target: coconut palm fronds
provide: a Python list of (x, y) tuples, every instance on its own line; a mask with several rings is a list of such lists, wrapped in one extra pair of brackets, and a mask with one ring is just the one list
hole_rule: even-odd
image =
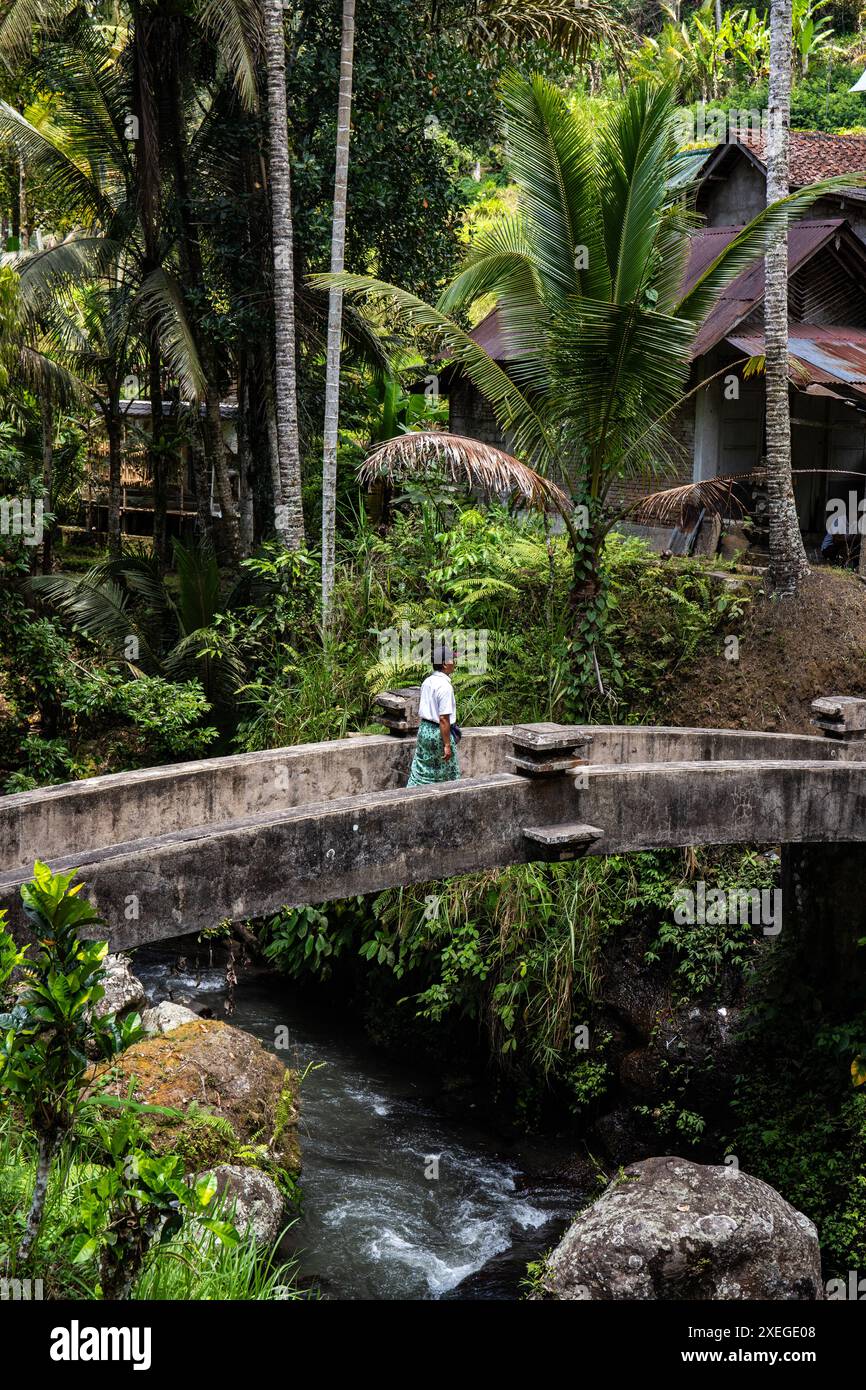
[(464, 35), (471, 50), (479, 57), (495, 61), (497, 48), (519, 50), (530, 42), (543, 42), (564, 56), (577, 61), (585, 61), (599, 43), (606, 41), (617, 61), (621, 62), (631, 36), (605, 0), (584, 0), (579, 5), (573, 0), (474, 0), (467, 13), (463, 12)]
[(554, 483), (504, 451), (474, 439), (437, 431), (408, 432), (376, 447), (358, 470), (361, 483), (369, 483), (381, 477), (393, 482), (427, 475), (431, 467), (439, 469), (451, 482), (497, 494), (520, 495), (531, 508), (556, 511), (568, 516), (574, 508), (566, 493)]

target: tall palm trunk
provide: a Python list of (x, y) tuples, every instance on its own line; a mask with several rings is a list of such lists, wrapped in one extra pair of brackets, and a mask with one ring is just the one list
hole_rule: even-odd
[(300, 449), (298, 422), (293, 231), (285, 74), (284, 10), (279, 0), (264, 0), (264, 29), (268, 100), (269, 164), (274, 277), (275, 364), (274, 373), (276, 425), (279, 468), (279, 496), (275, 487), (275, 520), (277, 532), (289, 548), (300, 549), (305, 541), (302, 501)]
[(163, 411), (160, 347), (156, 326), (151, 324), (148, 345), (149, 392), (151, 413), (151, 463), (153, 494), (153, 540), (155, 556), (160, 564), (164, 564), (167, 556), (167, 518), (165, 432), (166, 428)]
[[(331, 621), (335, 566), (336, 498), (342, 319), (342, 290), (332, 287), (329, 293), (325, 402), (322, 503), (322, 613), (324, 626), (328, 627)], [(336, 275), (344, 270), (353, 67), (355, 0), (343, 0), (341, 54), (331, 259), (331, 272)]]
[[(52, 401), (48, 391), (44, 389), (40, 401), (41, 415), (43, 508), (46, 515), (51, 512), (53, 485), (53, 457), (54, 413)], [(50, 574), (52, 569), (52, 526), (46, 523), (44, 527), (40, 561), (42, 574)]]
[[(791, 434), (788, 361), (788, 237), (783, 233), (768, 250), (765, 262), (765, 335), (767, 470), (769, 513), (769, 588), (781, 595), (793, 594), (808, 569), (796, 508), (791, 471)], [(789, 137), (792, 49), (792, 0), (772, 0), (767, 152), (767, 203), (789, 195)]]
[[(179, 228), (178, 247), (182, 274), (185, 285), (205, 303), (206, 299), (204, 272), (198, 229), (191, 210), (188, 143), (186, 133), (182, 87), (176, 53), (169, 49), (169, 65), (164, 79), (168, 92), (165, 108), (173, 166)], [(194, 316), (191, 325), (206, 384), (205, 411), (202, 433), (205, 459), (215, 478), (222, 516), (220, 530), (229, 566), (237, 568), (241, 558), (239, 519), (231, 488), (227, 451), (220, 424), (219, 364), (215, 347), (209, 331), (201, 327)]]
[(122, 461), (121, 428), (118, 405), (112, 399), (104, 408), (104, 415), (109, 448), (108, 523), (108, 548), (112, 558), (121, 554), (121, 503), (122, 486), (121, 477)]

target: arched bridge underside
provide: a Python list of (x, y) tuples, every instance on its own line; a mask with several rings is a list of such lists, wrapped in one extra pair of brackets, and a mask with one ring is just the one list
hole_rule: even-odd
[(57, 870), (80, 869), (87, 891), (108, 924), (112, 949), (119, 950), (201, 930), (224, 919), (239, 920), (267, 915), (284, 905), (314, 903), (516, 863), (706, 844), (825, 844), (866, 841), (866, 702), (831, 697), (814, 705), (823, 734), (812, 736), (641, 726), (567, 726), (547, 724), (467, 730), (459, 749), (463, 775), (458, 783), (406, 789), (414, 741), (389, 735), (365, 736), (106, 776), (0, 798), (0, 903), (17, 927), (19, 890), (38, 857)]

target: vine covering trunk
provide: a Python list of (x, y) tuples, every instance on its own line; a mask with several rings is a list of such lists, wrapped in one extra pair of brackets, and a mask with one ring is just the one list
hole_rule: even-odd
[(279, 496), (275, 487), (275, 524), (277, 532), (290, 548), (298, 550), (304, 543), (300, 450), (298, 423), (296, 348), (294, 298), (294, 255), (285, 71), (284, 11), (279, 0), (264, 0), (264, 17), (268, 102), (269, 173), (272, 225), (274, 291), (275, 355), (274, 375), (276, 432), (279, 464)]
[[(332, 286), (329, 291), (323, 463), (322, 514), (322, 611), (324, 625), (330, 624), (335, 567), (336, 496), (340, 382), (340, 369), (343, 293), (338, 287)], [(331, 258), (331, 274), (339, 274), (344, 268), (353, 69), (355, 0), (344, 0), (343, 10)]]
[[(771, 589), (781, 595), (793, 594), (808, 570), (795, 501), (791, 470), (791, 438), (788, 357), (788, 237), (783, 232), (768, 250), (765, 262), (765, 339), (767, 471), (770, 558), (768, 578)], [(767, 152), (767, 204), (789, 194), (789, 142), (792, 42), (792, 0), (773, 0), (771, 11), (771, 40)]]

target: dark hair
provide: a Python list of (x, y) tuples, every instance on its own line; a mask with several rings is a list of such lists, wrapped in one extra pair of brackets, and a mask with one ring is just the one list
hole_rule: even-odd
[(454, 654), (452, 648), (446, 644), (442, 644), (438, 651), (434, 651), (434, 658), (438, 656), (438, 660), (434, 659), (432, 666), (433, 672), (440, 672), (443, 668), (444, 664), (454, 662)]

